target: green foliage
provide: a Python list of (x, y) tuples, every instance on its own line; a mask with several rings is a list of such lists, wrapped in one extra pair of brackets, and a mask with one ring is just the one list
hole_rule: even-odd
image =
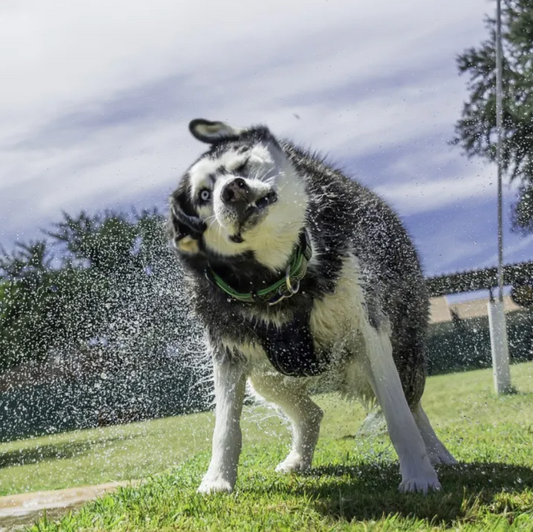
[[(199, 329), (189, 317), (189, 304), (182, 288), (182, 272), (165, 236), (165, 218), (154, 211), (145, 211), (129, 216), (109, 212), (91, 217), (84, 213), (75, 218), (66, 214), (48, 235), (51, 244), (41, 241), (28, 245), (18, 244), (13, 254), (3, 251), (0, 257), (0, 372), (25, 361), (36, 362), (53, 357), (61, 361), (57, 365), (75, 373), (75, 378), (43, 383), (36, 387), (29, 379), (26, 386), (0, 393), (0, 439), (96, 425), (104, 417), (107, 423), (161, 416), (197, 409), (206, 396), (202, 395), (203, 383), (194, 387), (204, 374), (197, 355), (202, 352)], [(27, 364), (17, 369), (24, 371), (34, 366)], [(78, 408), (69, 408), (74, 403)]]
[[(490, 290), (498, 285), (497, 268), (485, 268), (485, 269), (466, 271), (453, 274), (447, 274), (430, 278), (426, 280), (431, 297), (436, 297), (451, 294), (482, 290)], [(504, 266), (504, 284), (516, 286), (533, 279), (533, 261)]]
[[(46, 241), (39, 241), (28, 244), (19, 244), (13, 253), (9, 254), (3, 250), (0, 259), (0, 280), (2, 287), (0, 298), (0, 369), (19, 363), (29, 357), (37, 360), (46, 357), (48, 350), (46, 334), (54, 330), (53, 289), (58, 274), (50, 270), (51, 259), (48, 252), (48, 247)], [(31, 352), (25, 347), (31, 345)]]
[(511, 297), (514, 303), (524, 308), (533, 308), (533, 277), (523, 280), (522, 281), (514, 285), (511, 293)]
[(75, 218), (64, 213), (64, 219), (55, 225), (55, 230), (48, 233), (55, 251), (52, 259), (45, 240), (27, 245), (19, 244), (12, 255), (4, 251), (0, 260), (0, 277), (3, 281), (0, 302), (0, 369), (5, 369), (26, 359), (39, 360), (52, 354), (65, 356), (88, 348), (105, 352), (105, 358), (117, 360), (138, 353), (149, 353), (156, 358), (176, 347), (177, 341), (193, 331), (185, 332), (184, 327), (188, 306), (180, 289), (182, 273), (166, 241), (163, 217), (154, 212), (145, 211), (130, 217), (109, 212), (91, 217), (84, 213)]
[[(504, 171), (509, 173), (510, 179), (520, 181), (518, 197), (513, 210), (513, 224), (516, 229), (526, 232), (533, 232), (533, 21), (533, 6), (530, 0), (504, 0), (502, 10), (503, 66), (503, 138), (502, 151)], [(469, 100), (463, 106), (462, 117), (456, 124), (456, 134), (453, 143), (461, 146), (469, 157), (478, 156), (493, 162), (496, 157), (496, 115), (495, 20), (487, 17), (486, 24), (489, 38), (476, 47), (465, 50), (457, 59), (459, 73), (468, 75)]]
[[(427, 342), (428, 360), (428, 373), (432, 375), (483, 368), (491, 367), (492, 363), (488, 317), (481, 317), (464, 320), (430, 325)], [(509, 352), (512, 363), (533, 360), (533, 312), (529, 311), (515, 312), (507, 314), (507, 330), (509, 345)]]
[(71, 257), (73, 262), (81, 265), (86, 263), (102, 272), (110, 273), (118, 270), (127, 269), (135, 264), (134, 246), (138, 233), (135, 221), (129, 221), (123, 214), (116, 214), (109, 211), (102, 216), (98, 214), (92, 217), (83, 212), (76, 219), (64, 212), (64, 220), (55, 224), (56, 230), (47, 233), (55, 242), (64, 243), (68, 252), (67, 259)]

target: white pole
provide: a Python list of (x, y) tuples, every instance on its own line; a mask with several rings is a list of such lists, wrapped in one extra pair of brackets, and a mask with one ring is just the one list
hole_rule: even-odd
[(508, 342), (506, 326), (506, 321), (503, 302), (498, 300), (488, 302), (488, 310), (491, 346), (493, 369), (494, 384), (495, 392), (500, 395), (512, 392), (509, 362)]
[(506, 321), (503, 298), (503, 288), (504, 284), (503, 273), (503, 226), (502, 203), (502, 175), (503, 171), (502, 150), (502, 99), (503, 95), (502, 72), (502, 48), (501, 25), (501, 0), (497, 0), (496, 62), (496, 107), (497, 141), (498, 221), (498, 301), (490, 300), (488, 306), (489, 322), (495, 391), (498, 395), (512, 391), (510, 377), (508, 343), (506, 327)]

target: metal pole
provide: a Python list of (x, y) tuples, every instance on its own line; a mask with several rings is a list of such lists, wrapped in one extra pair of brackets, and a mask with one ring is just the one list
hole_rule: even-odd
[(503, 297), (503, 288), (504, 284), (503, 273), (503, 234), (502, 181), (503, 168), (502, 153), (502, 116), (503, 112), (502, 103), (503, 92), (502, 73), (502, 47), (501, 24), (501, 0), (497, 0), (497, 12), (496, 53), (496, 93), (497, 159), (498, 214), (498, 301), (489, 301), (488, 306), (489, 324), (491, 340), (491, 347), (493, 366), (494, 383), (496, 394), (508, 393), (512, 391), (510, 376), (508, 344)]
[(502, 74), (502, 47), (501, 24), (501, 0), (497, 0), (497, 22), (496, 45), (496, 114), (497, 136), (497, 176), (498, 198), (498, 284), (499, 288), (498, 295), (498, 300), (503, 303), (503, 287), (504, 283), (503, 274), (503, 225), (502, 202), (502, 118), (503, 111), (502, 106), (503, 89)]

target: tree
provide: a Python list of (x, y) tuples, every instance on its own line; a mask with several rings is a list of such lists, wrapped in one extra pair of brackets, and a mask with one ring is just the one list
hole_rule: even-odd
[(190, 308), (182, 287), (182, 271), (169, 245), (165, 230), (165, 218), (156, 212), (146, 210), (139, 213), (127, 214), (108, 212), (91, 216), (83, 212), (76, 217), (63, 213), (63, 219), (46, 232), (51, 242), (39, 241), (28, 244), (18, 243), (11, 254), (0, 248), (0, 371), (28, 359), (39, 360), (51, 355), (74, 355), (90, 348), (97, 356), (96, 363), (111, 369), (128, 368), (132, 370), (168, 364), (168, 357), (178, 353), (181, 366), (187, 365), (187, 356), (197, 355), (200, 350), (198, 324), (189, 318)]
[(0, 248), (0, 368), (16, 364), (27, 358), (38, 359), (44, 358), (48, 351), (47, 336), (50, 332), (53, 320), (54, 308), (52, 301), (55, 295), (53, 290), (54, 276), (49, 268), (52, 260), (46, 241), (42, 240), (27, 244), (19, 243), (13, 252), (9, 253)]
[[(182, 273), (168, 243), (164, 228), (165, 220), (157, 211), (145, 211), (128, 216), (111, 212), (91, 217), (84, 213), (75, 218), (64, 213), (63, 220), (55, 225), (55, 230), (47, 233), (55, 242), (65, 248), (64, 261), (89, 277), (93, 297), (88, 297), (85, 289), (75, 284), (72, 291), (80, 295), (78, 299), (66, 298), (77, 302), (67, 313), (73, 320), (72, 326), (68, 327), (70, 341), (81, 332), (85, 341), (92, 340), (105, 344), (106, 358), (115, 362), (134, 363), (142, 358), (153, 357), (159, 359), (177, 343), (184, 344), (186, 340), (185, 317), (189, 309), (182, 290)], [(90, 324), (91, 331), (83, 330), (86, 324)], [(81, 278), (78, 274), (78, 284)]]
[(206, 408), (206, 390), (210, 385), (207, 377), (201, 328), (190, 316), (190, 305), (182, 286), (183, 273), (169, 244), (165, 229), (165, 217), (152, 210), (126, 214), (108, 211), (94, 216), (83, 213), (75, 217), (64, 213), (62, 220), (46, 232), (49, 239), (28, 244), (18, 243), (10, 254), (0, 247), (0, 372), (22, 363), (18, 374), (24, 374), (29, 366), (51, 358), (70, 377), (33, 389), (29, 385), (21, 395), (26, 400), (12, 401), (9, 395), (0, 395), (0, 409), (4, 418), (18, 420), (0, 428), (0, 438), (67, 428), (93, 426), (98, 422), (115, 422), (161, 416)]
[[(512, 210), (512, 223), (515, 230), (525, 233), (533, 232), (533, 5), (531, 0), (504, 0), (502, 8), (503, 76), (503, 105), (502, 150), (503, 168), (511, 180), (518, 182), (518, 194)], [(467, 49), (457, 59), (458, 71), (469, 76), (468, 84), (469, 98), (464, 104), (461, 119), (456, 123), (453, 144), (461, 146), (468, 157), (479, 156), (492, 163), (496, 158), (496, 50), (495, 46), (496, 20), (487, 16), (486, 26), (490, 37), (478, 46)]]

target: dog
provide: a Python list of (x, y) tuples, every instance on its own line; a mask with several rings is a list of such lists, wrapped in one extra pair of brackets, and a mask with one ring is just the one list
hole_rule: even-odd
[(345, 396), (362, 400), (367, 406), (378, 405), (386, 421), (388, 433), (399, 458), (402, 492), (437, 490), (441, 488), (434, 465), (456, 462), (436, 435), (420, 403), (426, 380), (424, 341), (428, 322), (429, 300), (417, 252), (397, 215), (381, 198), (328, 163), (324, 158), (275, 137), (265, 125), (241, 128), (197, 118), (188, 125), (192, 136), (210, 146), (189, 168), (170, 197), (169, 233), (185, 272), (195, 311), (205, 326), (207, 346), (213, 363), (216, 419), (210, 465), (198, 489), (200, 493), (232, 492), (236, 482), (241, 443), (240, 418), (247, 381), (255, 393), (280, 408), (292, 422), (292, 449), (276, 470), (283, 473), (306, 471), (311, 465), (323, 413), (308, 393), (309, 386), (323, 379)]

